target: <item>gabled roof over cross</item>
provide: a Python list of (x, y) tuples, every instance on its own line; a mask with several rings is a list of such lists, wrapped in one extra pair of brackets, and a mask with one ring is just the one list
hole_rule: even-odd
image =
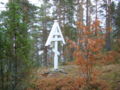
[(60, 41), (64, 44), (65, 44), (65, 40), (64, 39), (60, 28), (57, 20), (56, 21), (55, 19), (54, 24), (49, 35), (46, 43), (45, 46), (48, 46), (52, 43), (50, 42), (56, 41)]

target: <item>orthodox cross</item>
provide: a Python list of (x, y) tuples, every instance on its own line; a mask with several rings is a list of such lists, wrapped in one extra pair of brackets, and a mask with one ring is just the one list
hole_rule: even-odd
[(59, 25), (57, 20), (55, 20), (49, 35), (45, 45), (46, 46), (52, 45), (53, 42), (54, 46), (53, 48), (54, 56), (54, 70), (57, 70), (58, 68), (58, 57), (60, 54), (58, 50), (58, 42), (62, 42), (62, 44), (65, 44), (65, 40), (64, 39)]

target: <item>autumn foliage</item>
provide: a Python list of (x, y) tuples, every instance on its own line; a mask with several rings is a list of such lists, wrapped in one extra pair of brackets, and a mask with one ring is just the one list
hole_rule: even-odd
[[(58, 78), (54, 77), (49, 77), (43, 78), (39, 80), (35, 80), (34, 83), (35, 81), (35, 86), (31, 88), (26, 89), (29, 90), (87, 90), (87, 89), (86, 87), (85, 80), (85, 79), (81, 77), (76, 77), (66, 76), (64, 77), (56, 77)], [(95, 81), (90, 82), (91, 87), (88, 89), (88, 90), (94, 90), (92, 89), (97, 90), (109, 90), (108, 88), (108, 84), (107, 86), (106, 82), (97, 80)]]
[[(105, 35), (102, 31), (102, 28), (100, 26), (100, 22), (101, 21), (97, 20), (94, 22), (89, 26), (86, 26), (81, 23), (82, 22), (77, 22), (78, 32), (78, 41), (76, 42), (69, 40), (68, 39), (68, 43), (71, 45), (68, 47), (73, 48), (74, 48), (74, 58), (76, 62), (77, 66), (78, 65), (80, 69), (80, 77), (84, 78), (85, 82), (85, 84), (88, 90), (92, 87), (91, 82), (92, 84), (94, 83), (93, 87), (97, 81), (98, 79), (99, 81), (99, 76), (101, 72), (98, 70), (96, 70), (95, 65), (100, 64), (102, 64), (106, 62), (111, 61), (114, 59), (112, 54), (114, 53), (112, 52), (107, 52), (109, 53), (105, 54), (103, 49), (104, 48), (105, 40)], [(103, 90), (109, 90), (107, 89), (100, 89)], [(101, 85), (100, 87), (102, 87)], [(99, 89), (99, 86), (98, 87)]]

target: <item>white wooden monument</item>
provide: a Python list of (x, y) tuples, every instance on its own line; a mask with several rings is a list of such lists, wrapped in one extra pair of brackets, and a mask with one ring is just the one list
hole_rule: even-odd
[(62, 44), (65, 44), (65, 40), (64, 39), (60, 28), (57, 20), (55, 20), (50, 33), (49, 35), (46, 43), (45, 46), (49, 46), (53, 44), (51, 43), (54, 43), (54, 49), (53, 47), (54, 57), (54, 70), (57, 70), (58, 68), (58, 57), (60, 54), (58, 50), (58, 42), (62, 42)]

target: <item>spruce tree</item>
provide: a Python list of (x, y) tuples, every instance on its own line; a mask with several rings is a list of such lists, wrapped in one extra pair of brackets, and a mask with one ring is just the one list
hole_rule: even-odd
[(27, 73), (30, 69), (31, 64), (32, 66), (32, 62), (30, 58), (31, 52), (31, 41), (29, 31), (28, 33), (29, 28), (29, 24), (26, 19), (26, 14), (22, 8), (24, 7), (21, 7), (21, 3), (16, 0), (12, 0), (8, 3), (7, 7), (7, 11), (5, 11), (1, 13), (1, 17), (0, 21), (2, 22), (0, 29), (0, 41), (1, 39), (0, 48), (0, 63), (1, 61), (0, 68), (1, 72), (0, 73), (0, 79), (3, 81), (0, 81), (0, 86), (2, 89), (3, 90), (21, 90), (25, 89), (25, 84), (23, 79), (29, 75)]

